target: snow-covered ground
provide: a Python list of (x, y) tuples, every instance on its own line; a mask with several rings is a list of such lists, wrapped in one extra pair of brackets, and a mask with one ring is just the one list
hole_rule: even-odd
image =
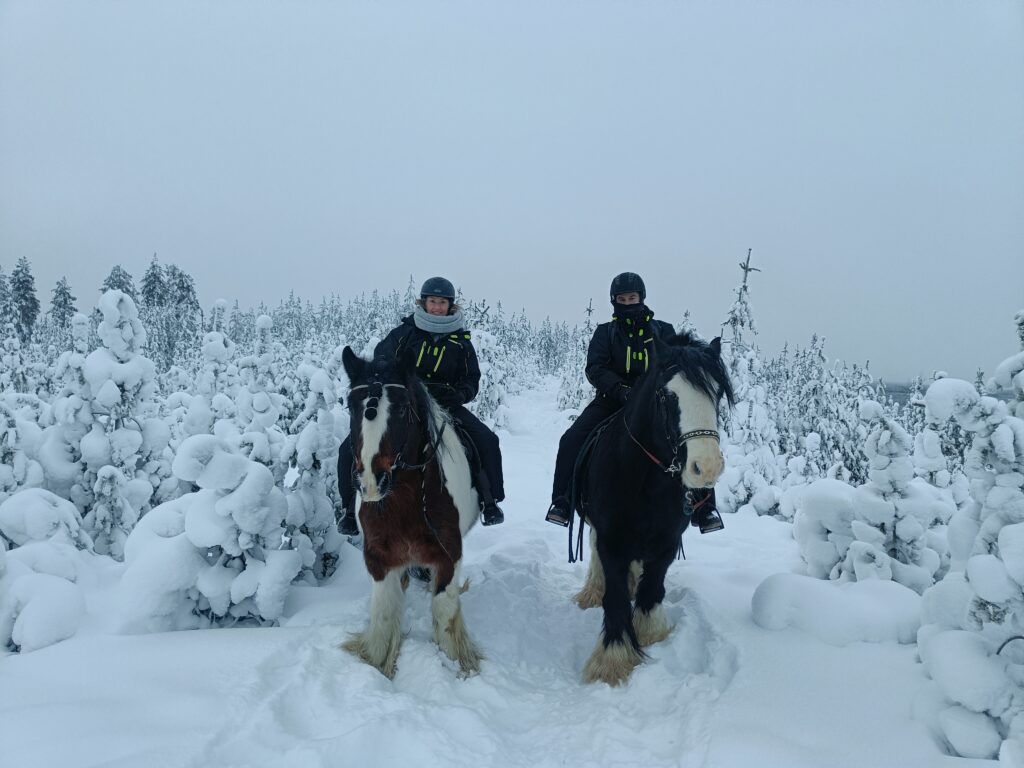
[(928, 729), (926, 679), (912, 642), (916, 604), (886, 592), (894, 582), (843, 584), (806, 580), (790, 524), (752, 515), (728, 515), (724, 533), (685, 536), (686, 555), (668, 573), (666, 609), (675, 630), (621, 688), (580, 684), (581, 671), (599, 633), (600, 610), (581, 611), (568, 600), (582, 583), (587, 563), (567, 564), (566, 533), (544, 522), (557, 441), (568, 417), (555, 408), (556, 381), (512, 399), (508, 427), (501, 433), (508, 493), (505, 525), (474, 530), (467, 541), (464, 574), (471, 581), (462, 603), (469, 631), (487, 655), (479, 675), (464, 681), (432, 642), (428, 594), (415, 582), (406, 594), (405, 639), (393, 682), (339, 649), (340, 640), (366, 623), (370, 584), (357, 549), (347, 546), (338, 572), (322, 587), (294, 587), (280, 628), (214, 630), (142, 635), (119, 634), (118, 583), (123, 567), (92, 555), (85, 579), (88, 616), (76, 637), (34, 652), (0, 657), (0, 766), (395, 766), (688, 766), (808, 768), (822, 766), (993, 766), (993, 761), (948, 758)]

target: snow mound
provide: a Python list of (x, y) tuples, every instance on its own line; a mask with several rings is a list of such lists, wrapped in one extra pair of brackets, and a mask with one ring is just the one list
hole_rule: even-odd
[(912, 590), (896, 582), (875, 580), (842, 583), (824, 582), (814, 578), (795, 574), (774, 574), (760, 584), (752, 597), (751, 604), (754, 622), (765, 629), (779, 630), (791, 627), (807, 633), (830, 645), (844, 646), (854, 642), (886, 642), (913, 643), (920, 624), (920, 597)]

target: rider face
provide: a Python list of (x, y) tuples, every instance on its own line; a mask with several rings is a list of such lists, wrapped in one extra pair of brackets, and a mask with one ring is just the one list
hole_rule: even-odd
[(628, 293), (617, 294), (615, 297), (615, 302), (624, 305), (628, 305), (639, 304), (641, 300), (639, 292), (626, 292)]
[(424, 303), (426, 311), (431, 315), (444, 316), (448, 314), (450, 302), (447, 298), (435, 296), (427, 296)]

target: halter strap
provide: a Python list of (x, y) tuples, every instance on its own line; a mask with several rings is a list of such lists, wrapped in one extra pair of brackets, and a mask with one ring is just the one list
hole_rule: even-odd
[(702, 429), (693, 430), (681, 435), (679, 442), (682, 443), (690, 439), (701, 437), (710, 437), (720, 442), (720, 436), (718, 430)]

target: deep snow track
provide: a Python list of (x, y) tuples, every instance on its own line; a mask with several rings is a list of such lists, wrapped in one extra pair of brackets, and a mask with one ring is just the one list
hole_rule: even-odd
[[(621, 689), (580, 685), (581, 670), (597, 639), (601, 620), (600, 610), (581, 611), (568, 601), (582, 582), (585, 564), (565, 564), (566, 533), (543, 522), (555, 445), (538, 437), (537, 431), (558, 437), (551, 423), (553, 389), (530, 395), (535, 408), (520, 407), (503, 444), (509, 475), (508, 523), (496, 529), (476, 528), (467, 542), (465, 574), (471, 584), (462, 604), (469, 629), (487, 656), (479, 676), (459, 681), (455, 668), (432, 643), (428, 593), (416, 583), (407, 592), (404, 626), (407, 632), (394, 682), (336, 649), (345, 632), (361, 628), (368, 611), (368, 582), (354, 550), (329, 588), (316, 590), (315, 600), (297, 608), (288, 623), (290, 639), (243, 673), (226, 708), (229, 716), (196, 754), (191, 765), (343, 766), (357, 754), (361, 764), (386, 766), (398, 764), (476, 766), (601, 765), (642, 763), (648, 766), (700, 765), (704, 761), (716, 699), (735, 674), (737, 653), (709, 619), (702, 602), (678, 572), (670, 577), (666, 611), (676, 628), (668, 640), (650, 648), (650, 658)], [(325, 591), (337, 591), (337, 600), (323, 601)], [(297, 639), (293, 628), (305, 625), (310, 629)]]

